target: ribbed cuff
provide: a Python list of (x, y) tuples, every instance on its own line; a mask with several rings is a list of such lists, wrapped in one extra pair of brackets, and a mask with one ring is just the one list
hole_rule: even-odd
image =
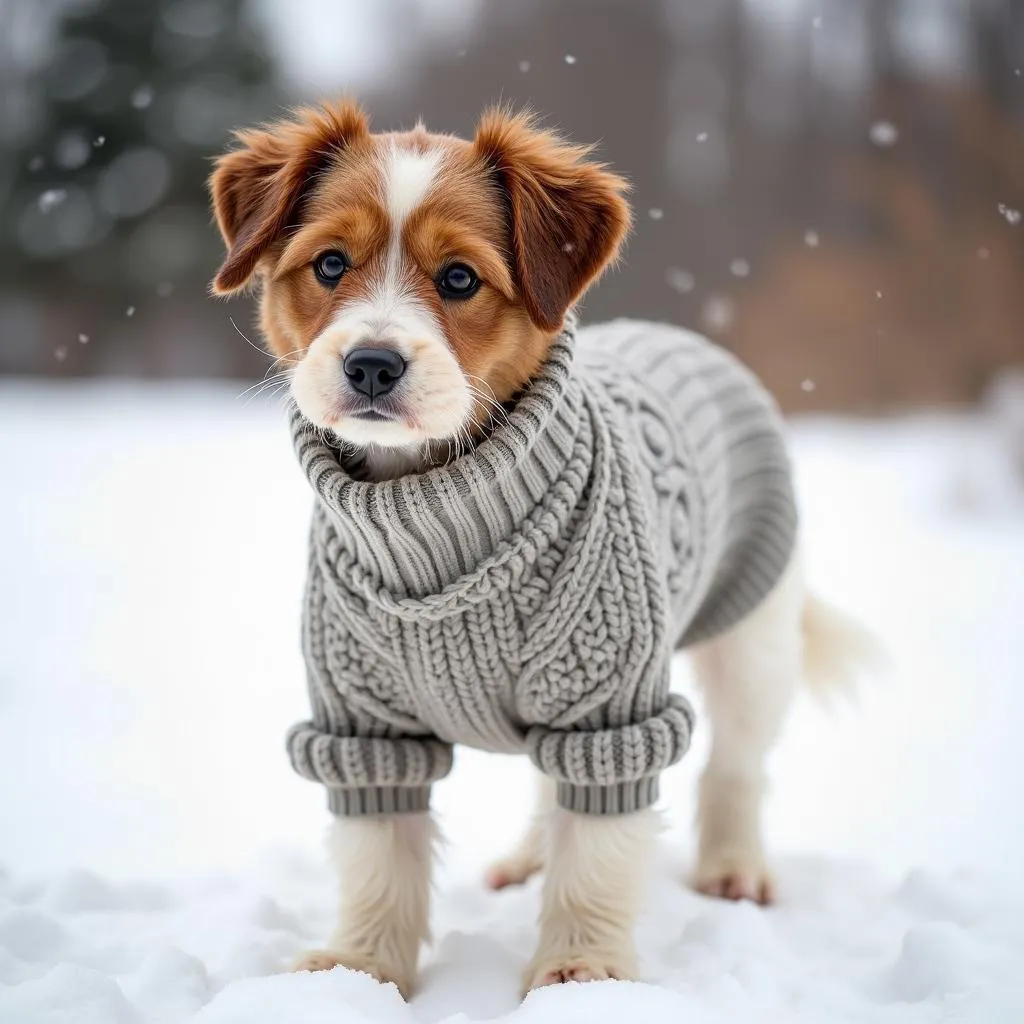
[(331, 813), (340, 816), (351, 816), (421, 812), (429, 810), (430, 786), (390, 787), (328, 787), (328, 803)]
[(560, 807), (578, 813), (599, 815), (604, 814), (623, 814), (639, 811), (650, 806), (659, 798), (659, 775), (651, 775), (635, 781), (610, 785), (580, 785), (564, 782), (557, 783), (557, 802)]

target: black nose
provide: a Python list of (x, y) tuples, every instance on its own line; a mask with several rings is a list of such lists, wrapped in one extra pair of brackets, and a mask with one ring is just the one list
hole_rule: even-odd
[(351, 384), (356, 390), (372, 399), (389, 393), (405, 371), (405, 362), (397, 352), (386, 348), (360, 348), (352, 351), (344, 358), (343, 369)]

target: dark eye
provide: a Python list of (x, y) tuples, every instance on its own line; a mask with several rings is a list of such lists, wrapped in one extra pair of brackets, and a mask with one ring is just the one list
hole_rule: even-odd
[(464, 264), (457, 263), (450, 265), (442, 270), (436, 282), (439, 293), (446, 299), (459, 299), (468, 298), (476, 292), (481, 282), (472, 269)]
[(329, 286), (335, 286), (343, 275), (348, 267), (344, 254), (338, 251), (328, 251), (317, 256), (313, 264), (314, 272), (318, 280), (323, 284)]

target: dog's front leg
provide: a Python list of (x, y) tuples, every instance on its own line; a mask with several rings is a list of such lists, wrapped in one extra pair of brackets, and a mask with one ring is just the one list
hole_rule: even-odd
[(539, 947), (525, 974), (525, 989), (569, 981), (636, 978), (638, 970), (634, 936), (634, 928), (649, 871), (659, 825), (656, 813), (651, 809), (623, 815), (584, 815), (558, 808), (553, 815), (547, 857), (547, 872), (543, 888)]
[(332, 850), (340, 881), (340, 904), (338, 924), (325, 949), (308, 953), (296, 965), (296, 970), (327, 970), (339, 965), (371, 974), (383, 982), (393, 982), (407, 999), (415, 984), (420, 946), (429, 938), (429, 896), (435, 826), (428, 812), (338, 818), (332, 829)]

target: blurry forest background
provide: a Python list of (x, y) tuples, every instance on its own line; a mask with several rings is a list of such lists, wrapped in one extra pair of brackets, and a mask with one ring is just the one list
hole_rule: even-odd
[(600, 153), (633, 181), (638, 223), (625, 262), (585, 303), (588, 320), (627, 315), (670, 320), (702, 329), (740, 354), (765, 378), (788, 410), (876, 411), (974, 400), (1000, 368), (1024, 362), (1024, 2), (1015, 0), (280, 0), (0, 0), (0, 373), (55, 376), (256, 377), (268, 364), (234, 332), (229, 315), (254, 339), (249, 302), (213, 302), (205, 291), (222, 251), (205, 203), (209, 158), (227, 145), (231, 127), (278, 116), (287, 105), (343, 91), (358, 93), (380, 127), (408, 126), (421, 114), (430, 127), (468, 135), (482, 106), (497, 99), (530, 105), (579, 141), (600, 141)]

